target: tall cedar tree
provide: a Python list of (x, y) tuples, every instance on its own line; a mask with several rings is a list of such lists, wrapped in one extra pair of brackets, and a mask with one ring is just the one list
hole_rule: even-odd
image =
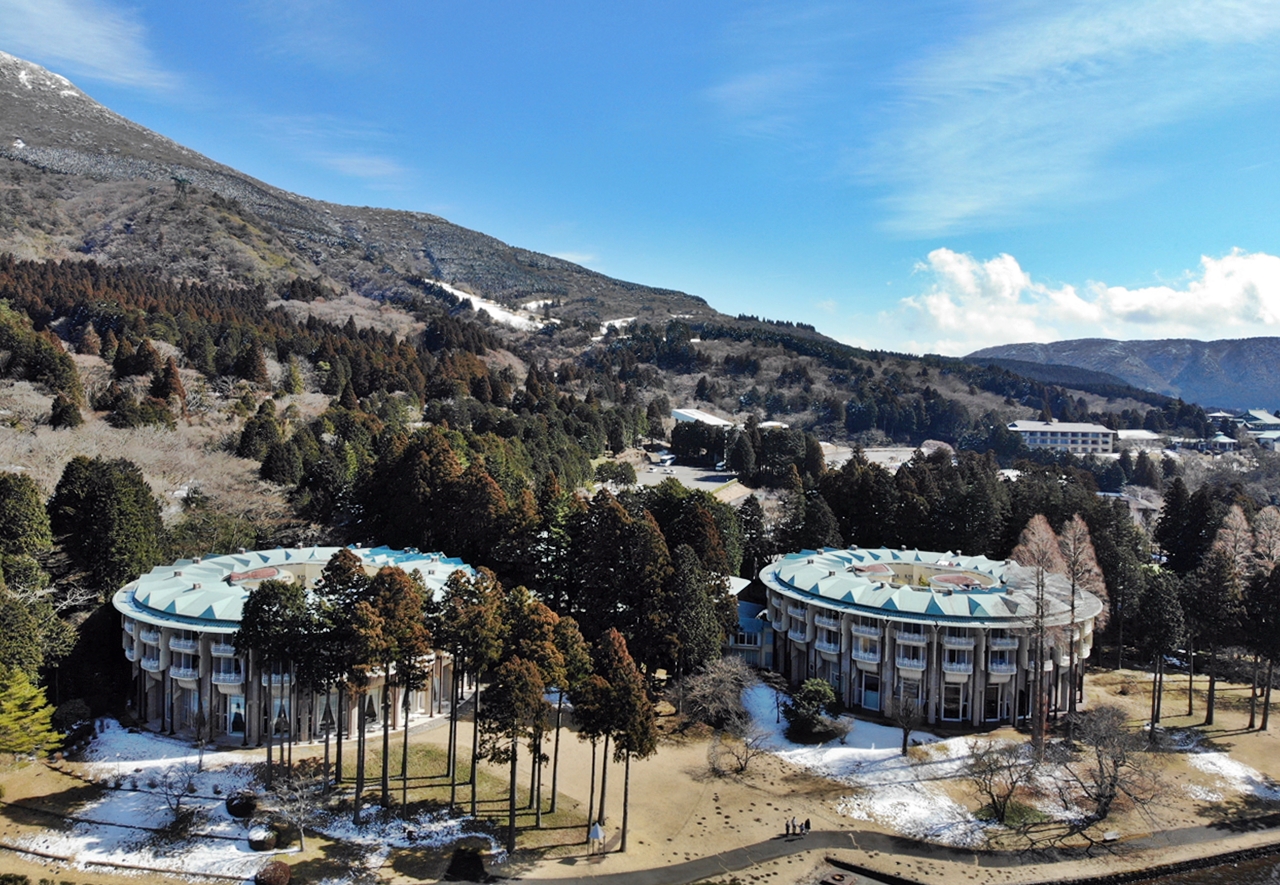
[(1188, 620), (1199, 647), (1207, 647), (1209, 652), (1209, 686), (1207, 695), (1205, 725), (1213, 725), (1215, 716), (1218, 650), (1233, 643), (1239, 630), (1243, 591), (1242, 579), (1229, 552), (1223, 548), (1210, 551), (1199, 567), (1188, 576), (1184, 584)]
[(1057, 539), (1047, 519), (1039, 513), (1030, 520), (1020, 537), (1011, 557), (1022, 566), (1034, 570), (1033, 608), (1029, 615), (1029, 625), (1035, 645), (1035, 664), (1033, 693), (1032, 745), (1037, 761), (1044, 759), (1047, 724), (1047, 694), (1044, 676), (1044, 663), (1047, 657), (1047, 643), (1046, 616), (1048, 612), (1047, 584), (1049, 574), (1061, 574), (1065, 568)]
[(610, 630), (602, 638), (598, 647), (596, 665), (604, 680), (609, 684), (612, 696), (609, 707), (612, 718), (609, 729), (614, 741), (614, 762), (624, 762), (624, 788), (620, 851), (627, 851), (630, 773), (632, 758), (643, 759), (655, 754), (657, 747), (657, 732), (654, 708), (645, 688), (645, 681), (628, 651), (625, 639), (615, 630)]
[[(504, 647), (505, 631), (501, 610), (502, 588), (490, 571), (481, 568), (473, 577), (460, 570), (450, 575), (446, 582), (442, 600), (432, 624), (438, 646), (448, 652), (453, 659), (448, 758), (450, 785), (450, 807), (456, 806), (458, 752), (458, 713), (461, 702), (462, 676), (467, 673), (476, 681), (478, 706), (480, 702), (479, 683), (500, 658)], [(470, 783), (473, 813), (476, 806), (476, 775), (478, 731), (473, 729), (473, 746)]]
[(1249, 584), (1246, 606), (1250, 644), (1267, 662), (1261, 730), (1268, 731), (1272, 680), (1275, 662), (1280, 658), (1280, 565), (1272, 568), (1269, 574), (1258, 573)]
[(276, 580), (265, 580), (252, 590), (244, 603), (239, 629), (232, 635), (232, 643), (238, 655), (245, 657), (251, 656), (266, 679), (267, 688), (262, 719), (266, 738), (267, 766), (266, 783), (269, 789), (273, 781), (272, 742), (277, 717), (275, 708), (275, 685), (284, 684), (282, 675), (291, 658), (306, 622), (306, 604), (305, 589), (298, 583)]
[(592, 664), (589, 647), (583, 638), (576, 621), (570, 617), (562, 617), (557, 620), (555, 627), (555, 642), (564, 664), (564, 679), (558, 684), (555, 725), (556, 729), (553, 753), (550, 813), (555, 813), (557, 805), (558, 773), (564, 704), (567, 695), (572, 696), (592, 674)]
[(326, 672), (338, 687), (338, 709), (335, 714), (339, 720), (334, 781), (340, 784), (342, 780), (342, 744), (353, 703), (361, 703), (352, 617), (355, 605), (367, 596), (370, 580), (359, 557), (345, 546), (334, 553), (322, 571), (318, 591), (327, 606), (327, 622), (324, 626), (325, 633), (330, 639), (331, 658), (324, 664)]
[(1184, 640), (1186, 626), (1181, 602), (1180, 579), (1171, 570), (1154, 567), (1146, 570), (1144, 590), (1140, 598), (1136, 619), (1142, 650), (1153, 662), (1153, 689), (1150, 718), (1152, 742), (1156, 739), (1156, 727), (1161, 720), (1164, 683), (1165, 658), (1177, 652)]
[[(515, 657), (533, 663), (544, 685), (549, 688), (563, 685), (565, 678), (565, 661), (556, 640), (556, 626), (559, 619), (545, 604), (531, 597), (526, 588), (521, 586), (508, 593), (504, 605), (504, 620), (508, 629), (503, 657)], [(531, 757), (530, 805), (535, 809), (535, 826), (542, 827), (541, 777), (545, 758), (542, 747), (547, 724), (547, 708), (542, 717), (531, 723), (529, 746)]]
[(520, 742), (531, 740), (535, 723), (545, 719), (547, 703), (544, 699), (545, 687), (537, 666), (532, 662), (513, 656), (497, 667), (488, 686), (484, 690), (484, 710), (479, 719), (478, 730), (482, 737), (481, 751), (486, 758), (497, 764), (507, 763), (509, 767), (509, 815), (506, 848), (509, 853), (515, 851), (517, 795), (517, 763)]

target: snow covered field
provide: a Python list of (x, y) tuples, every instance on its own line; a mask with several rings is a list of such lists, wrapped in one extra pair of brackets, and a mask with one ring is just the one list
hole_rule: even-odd
[(938, 783), (960, 776), (969, 755), (967, 739), (957, 738), (943, 741), (925, 732), (912, 732), (912, 740), (923, 744), (922, 751), (906, 757), (901, 755), (901, 729), (857, 720), (842, 744), (800, 745), (785, 739), (785, 722), (776, 722), (775, 693), (768, 686), (758, 685), (744, 692), (744, 702), (756, 725), (768, 734), (766, 748), (785, 760), (858, 789), (837, 803), (837, 810), (850, 818), (875, 821), (904, 835), (956, 846), (980, 845), (989, 827), (948, 797)]
[[(858, 790), (837, 802), (837, 811), (853, 819), (870, 820), (906, 836), (957, 846), (980, 846), (994, 825), (980, 821), (943, 791), (942, 783), (962, 777), (970, 754), (968, 737), (943, 740), (924, 732), (913, 732), (911, 739), (924, 745), (909, 757), (900, 756), (901, 734), (900, 729), (846, 718), (853, 726), (843, 742), (814, 746), (797, 744), (785, 739), (785, 721), (777, 722), (775, 692), (762, 684), (746, 690), (743, 700), (756, 726), (766, 733), (766, 749), (788, 761)], [(1183, 784), (1183, 791), (1200, 801), (1220, 801), (1224, 794), (1250, 795), (1266, 801), (1280, 802), (1280, 787), (1256, 770), (1222, 752), (1200, 749), (1198, 736), (1191, 732), (1176, 748), (1187, 754), (1188, 765), (1209, 777), (1211, 785)], [(1075, 810), (1041, 805), (1041, 810), (1055, 817), (1070, 815)], [(1051, 770), (1040, 773), (1042, 786), (1055, 780)]]
[[(85, 754), (85, 776), (100, 783), (120, 783), (121, 789), (110, 789), (99, 799), (75, 811), (80, 820), (64, 832), (50, 831), (23, 839), (24, 846), (73, 859), (78, 867), (96, 861), (153, 868), (189, 874), (212, 873), (250, 877), (274, 855), (252, 851), (248, 845), (249, 822), (230, 817), (225, 808), (225, 796), (255, 786), (250, 762), (262, 762), (263, 752), (211, 751), (204, 754), (204, 771), (194, 776), (195, 793), (186, 797), (183, 806), (197, 809), (197, 818), (188, 837), (169, 840), (151, 831), (168, 825), (172, 816), (159, 785), (166, 769), (197, 764), (198, 754), (185, 743), (146, 733), (131, 734), (112, 719), (108, 720)], [(347, 814), (319, 816), (310, 827), (330, 838), (367, 848), (364, 867), (376, 870), (395, 848), (442, 848), (467, 835), (466, 820), (437, 813), (425, 813), (408, 820), (371, 821), (357, 829)], [(491, 857), (500, 858), (499, 847), (490, 840)]]

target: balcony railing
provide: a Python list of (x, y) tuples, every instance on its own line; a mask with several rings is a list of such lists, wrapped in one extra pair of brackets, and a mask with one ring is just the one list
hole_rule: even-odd
[(193, 681), (199, 679), (199, 672), (197, 668), (183, 667), (170, 667), (169, 674), (172, 678), (182, 680)]
[(865, 650), (858, 648), (854, 648), (850, 653), (853, 660), (866, 663), (879, 663), (880, 659), (880, 654), (879, 650)]
[(825, 652), (831, 654), (838, 654), (840, 650), (840, 646), (839, 642), (832, 642), (820, 639), (815, 641), (815, 647), (820, 652)]
[(128, 661), (132, 662), (137, 659), (137, 653), (134, 647), (130, 646), (130, 647), (125, 648), (125, 656)]
[(133, 636), (135, 632), (135, 622), (127, 619), (124, 623), (124, 631), (131, 636)]
[(928, 642), (928, 637), (925, 633), (921, 632), (899, 630), (895, 633), (898, 644), (919, 645), (926, 645)]
[(1006, 650), (1013, 650), (1017, 649), (1019, 642), (1018, 637), (1004, 636), (990, 636), (988, 639), (988, 646), (993, 649)]
[(815, 613), (815, 623), (820, 627), (828, 629), (837, 630), (840, 628), (841, 620), (839, 616), (834, 616), (823, 614)]
[(152, 628), (144, 628), (141, 632), (139, 638), (145, 643), (158, 646), (160, 642), (160, 630)]
[(1018, 669), (1016, 663), (1005, 661), (992, 661), (988, 666), (988, 672), (994, 675), (1000, 675), (1007, 676), (1016, 675)]
[(942, 661), (942, 668), (944, 673), (959, 674), (972, 674), (973, 670), (973, 661)]
[(277, 686), (291, 685), (291, 674), (286, 673), (280, 674), (273, 674), (263, 673), (261, 676), (261, 684), (264, 686), (270, 685)]
[(855, 635), (871, 638), (879, 638), (881, 632), (879, 626), (873, 625), (866, 625), (858, 623), (853, 623), (850, 627), (851, 632)]
[(215, 643), (210, 646), (211, 655), (215, 657), (234, 657), (236, 653), (234, 645), (226, 643)]
[(807, 607), (803, 605), (789, 605), (786, 608), (787, 612), (790, 616), (802, 619), (807, 618)]
[(243, 683), (243, 674), (236, 672), (226, 672), (216, 671), (211, 675), (212, 683), (222, 685), (233, 685)]
[(160, 659), (157, 657), (144, 657), (141, 661), (141, 668), (149, 672), (159, 672), (161, 668), (160, 665)]
[(807, 632), (804, 630), (790, 629), (787, 633), (789, 640), (799, 643), (804, 643), (808, 641), (807, 636)]
[(199, 644), (198, 640), (192, 639), (185, 639), (177, 637), (171, 637), (169, 641), (169, 647), (171, 651), (193, 653), (199, 651)]
[(954, 649), (970, 649), (974, 648), (975, 642), (975, 637), (971, 635), (964, 636), (943, 634), (943, 647)]
[(926, 659), (922, 657), (918, 658), (912, 657), (897, 656), (896, 661), (896, 665), (899, 669), (906, 670), (922, 671), (926, 669)]

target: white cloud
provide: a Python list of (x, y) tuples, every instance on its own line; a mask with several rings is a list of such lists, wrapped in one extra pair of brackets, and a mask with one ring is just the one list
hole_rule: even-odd
[(969, 255), (942, 248), (932, 251), (916, 271), (932, 280), (923, 293), (901, 300), (897, 309), (880, 317), (886, 328), (898, 329), (905, 339), (903, 350), (960, 355), (991, 345), (1019, 342), (1042, 342), (1087, 337), (1124, 339), (1193, 338), (1204, 340), (1280, 334), (1280, 256), (1235, 250), (1219, 258), (1202, 256), (1199, 272), (1187, 274), (1182, 284), (1131, 288), (1090, 281), (1082, 290), (1068, 284), (1057, 287), (1034, 281), (1013, 256), (1003, 254), (982, 262)]
[(342, 174), (372, 182), (388, 182), (403, 178), (408, 173), (404, 166), (392, 159), (377, 155), (353, 153), (339, 154), (321, 154), (314, 155), (315, 161), (325, 167)]
[(1011, 14), (983, 23), (939, 52), (913, 60), (897, 77), (893, 115), (868, 151), (855, 151), (848, 164), (855, 174), (888, 188), (889, 228), (911, 235), (931, 235), (1019, 220), (1048, 205), (1109, 199), (1160, 172), (1153, 168), (1120, 171), (1114, 153), (1162, 127), (1274, 96), (1280, 87), (1280, 6), (1269, 0), (1128, 0), (1077, 0), (1071, 3), (1014, 7)]
[(84, 76), (113, 83), (160, 91), (172, 89), (178, 82), (173, 74), (162, 69), (147, 46), (146, 31), (133, 12), (116, 7), (103, 0), (0, 0), (0, 33), (7, 51), (48, 66), (58, 66), (60, 73)]

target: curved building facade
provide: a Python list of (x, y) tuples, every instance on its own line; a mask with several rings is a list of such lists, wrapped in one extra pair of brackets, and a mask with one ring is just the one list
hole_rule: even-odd
[[(205, 734), (240, 737), (244, 742), (258, 742), (269, 722), (275, 732), (290, 731), (305, 738), (318, 735), (326, 702), (337, 726), (349, 732), (356, 711), (337, 697), (301, 696), (287, 664), (267, 672), (250, 656), (237, 654), (232, 642), (240, 624), (244, 602), (255, 587), (268, 578), (300, 583), (313, 589), (338, 547), (307, 547), (254, 551), (185, 560), (158, 567), (117, 591), (111, 601), (122, 616), (122, 646), (133, 676), (131, 706), (136, 717), (170, 733), (195, 729), (201, 716), (213, 727)], [(385, 566), (395, 566), (420, 578), (429, 593), (437, 594), (454, 571), (474, 572), (460, 560), (415, 550), (350, 547), (370, 576)], [(430, 661), (431, 679), (408, 699), (410, 712), (428, 713), (441, 703), (441, 687), (449, 677), (447, 656), (435, 654)], [(404, 704), (398, 693), (392, 701), (393, 726), (398, 727)]]
[(1088, 591), (1074, 591), (1063, 576), (1046, 574), (1043, 595), (1036, 592), (1036, 572), (1010, 561), (994, 561), (985, 557), (920, 551), (852, 548), (797, 552), (783, 557), (760, 571), (767, 594), (766, 615), (772, 628), (774, 667), (795, 683), (814, 676), (828, 681), (847, 706), (884, 714), (895, 699), (921, 704), (928, 721), (985, 727), (1029, 716), (1033, 700), (1037, 647), (1042, 641), (1046, 651), (1039, 665), (1045, 673), (1050, 711), (1067, 708), (1071, 691), (1081, 691), (1081, 681), (1070, 672), (1073, 647), (1078, 675), (1091, 652), (1095, 620), (1104, 608), (1101, 600)]

